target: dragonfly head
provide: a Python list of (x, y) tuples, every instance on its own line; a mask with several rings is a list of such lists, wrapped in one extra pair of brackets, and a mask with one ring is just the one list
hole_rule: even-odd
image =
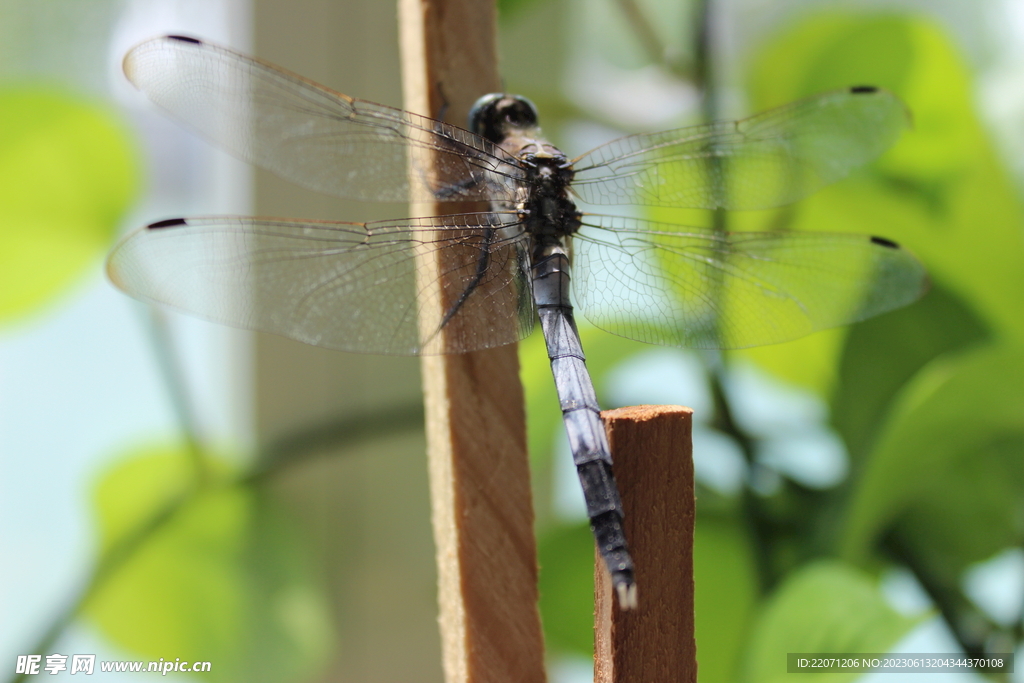
[(525, 97), (500, 93), (491, 93), (478, 99), (471, 109), (469, 116), (470, 130), (494, 143), (499, 144), (512, 134), (536, 129), (538, 122), (538, 113), (533, 103)]

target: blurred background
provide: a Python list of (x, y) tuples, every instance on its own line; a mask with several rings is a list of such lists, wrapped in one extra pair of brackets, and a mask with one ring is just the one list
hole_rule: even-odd
[[(17, 654), (92, 653), (105, 660), (207, 660), (214, 666), (203, 679), (229, 681), (441, 681), (440, 656), (417, 360), (337, 353), (152, 310), (115, 290), (102, 273), (105, 254), (122, 231), (174, 216), (235, 213), (349, 220), (398, 217), (403, 210), (317, 196), (235, 161), (166, 119), (123, 79), (119, 60), (134, 43), (166, 32), (194, 35), (247, 51), (347, 94), (400, 107), (396, 12), (393, 2), (249, 0), (0, 0), (0, 567), (0, 676), (13, 680)], [(727, 216), (729, 229), (785, 229), (878, 234), (907, 245), (929, 268), (934, 287), (921, 302), (871, 321), (777, 346), (712, 356), (636, 344), (590, 328), (581, 330), (603, 407), (666, 402), (694, 407), (698, 511), (695, 557), (698, 656), (701, 682), (781, 680), (786, 652), (1021, 652), (1024, 623), (1024, 3), (1014, 0), (503, 0), (500, 4), (501, 69), (507, 88), (536, 102), (548, 137), (572, 157), (620, 135), (743, 116), (825, 90), (860, 84), (882, 85), (905, 99), (916, 124), (878, 163), (790, 208)], [(553, 682), (591, 681), (593, 550), (541, 340), (536, 334), (520, 346), (540, 547), (542, 610)], [(701, 212), (659, 212), (658, 219), (707, 224)]]

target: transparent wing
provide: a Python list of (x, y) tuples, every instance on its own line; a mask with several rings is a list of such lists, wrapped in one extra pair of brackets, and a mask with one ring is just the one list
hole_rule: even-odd
[(698, 208), (753, 209), (768, 208), (788, 204), (848, 175), (851, 171), (884, 153), (911, 122), (903, 102), (885, 90), (862, 87), (832, 92), (792, 103), (736, 122), (722, 122), (651, 134), (628, 136), (599, 147), (573, 161), (578, 175), (572, 186), (584, 201), (596, 204), (634, 204)]
[(789, 341), (818, 330), (851, 323), (906, 305), (921, 296), (929, 286), (925, 269), (912, 254), (890, 241), (869, 236), (817, 233), (725, 233), (616, 217), (584, 215), (584, 227), (574, 241), (573, 291), (578, 308), (589, 321), (608, 332), (647, 343), (700, 348), (740, 348)]
[[(126, 76), (155, 103), (230, 153), (307, 188), (340, 196), (382, 201), (475, 200), (510, 199), (513, 183), (524, 175), (514, 159), (495, 145), (463, 129), (397, 109), (348, 97), (281, 69), (227, 49), (190, 38), (167, 36), (143, 42), (127, 53), (123, 65)], [(410, 173), (410, 160), (417, 170)]]
[(455, 353), (503, 345), (522, 338), (530, 333), (534, 318), (526, 238), (513, 219), (501, 214), (465, 214), (449, 216), (368, 223), (302, 222), (242, 217), (187, 218), (162, 221), (128, 234), (113, 250), (106, 265), (110, 279), (121, 289), (137, 298), (170, 306), (215, 322), (284, 335), (310, 344), (351, 351), (384, 354)]

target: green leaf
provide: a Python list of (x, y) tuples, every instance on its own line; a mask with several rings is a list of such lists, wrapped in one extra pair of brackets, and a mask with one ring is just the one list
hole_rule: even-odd
[(954, 587), (959, 574), (968, 564), (986, 559), (1003, 548), (1024, 542), (1020, 521), (1024, 516), (1024, 411), (1024, 346), (1008, 343), (988, 346), (956, 356), (939, 358), (922, 370), (897, 398), (889, 418), (867, 462), (851, 502), (843, 542), (844, 556), (860, 562), (869, 555), (881, 537), (888, 536), (888, 542), (927, 562), (928, 571)]
[[(181, 449), (168, 446), (148, 448), (127, 457), (101, 479), (97, 484), (94, 498), (100, 535), (100, 550), (106, 554), (116, 545), (125, 542), (164, 510), (172, 509), (182, 504), (192, 489), (194, 472), (191, 458)], [(219, 474), (224, 475), (223, 466)]]
[(321, 669), (331, 654), (334, 632), (329, 609), (329, 599), (323, 586), (313, 579), (314, 573), (306, 548), (300, 543), (302, 533), (284, 511), (264, 497), (256, 495), (249, 536), (241, 565), (246, 579), (247, 620), (237, 626), (243, 637), (240, 649), (241, 664), (232, 672), (232, 680), (257, 681), (291, 681), (307, 679)]
[[(871, 576), (840, 562), (828, 560), (813, 563), (790, 575), (769, 600), (757, 620), (749, 646), (749, 655), (743, 680), (753, 683), (768, 683), (793, 680), (787, 672), (787, 653), (885, 653), (920, 620), (901, 616), (886, 604)], [(852, 673), (831, 673), (827, 674), (801, 674), (800, 680), (837, 682), (854, 680), (862, 674)]]
[(134, 148), (123, 125), (107, 108), (59, 91), (27, 88), (0, 89), (0, 208), (4, 217), (0, 224), (0, 319), (25, 314), (59, 292), (106, 250), (126, 209), (136, 196), (138, 171)]
[(757, 576), (748, 540), (738, 519), (699, 515), (695, 527), (694, 544), (695, 623), (699, 676), (701, 683), (732, 683), (737, 680), (737, 669), (746, 645), (751, 617), (758, 598)]
[[(96, 502), (104, 553), (120, 553), (120, 561), (111, 563), (85, 606), (85, 613), (114, 643), (148, 658), (212, 661), (211, 680), (285, 681), (311, 673), (324, 661), (332, 632), (324, 606), (325, 599), (309, 579), (298, 548), (289, 540), (297, 534), (277, 512), (266, 507), (253, 490), (225, 481), (197, 488), (187, 453), (165, 447), (141, 451), (109, 472), (97, 486)], [(138, 533), (138, 541), (128, 546), (118, 545)]]
[[(1019, 200), (980, 119), (972, 107), (974, 87), (965, 61), (945, 32), (935, 24), (918, 16), (829, 14), (814, 17), (781, 34), (752, 58), (748, 83), (752, 110), (760, 110), (824, 91), (860, 84), (882, 85), (903, 98), (913, 114), (914, 126), (890, 151), (868, 169), (819, 192), (787, 209), (739, 218), (739, 226), (750, 227), (874, 234), (894, 239), (918, 255), (936, 282), (974, 311), (984, 327), (1022, 339), (1024, 331), (1024, 240), (1021, 229), (1024, 219)], [(828, 395), (835, 380), (836, 361), (842, 351), (841, 332), (766, 349), (742, 353), (775, 374)], [(913, 372), (912, 364), (892, 369), (904, 377)], [(738, 218), (730, 216), (730, 228)]]
[(905, 91), (907, 83), (912, 80), (921, 55), (917, 52), (911, 33), (912, 20), (894, 13), (875, 15), (864, 13), (851, 14), (835, 12), (817, 14), (780, 33), (751, 60), (748, 75), (748, 88), (754, 108), (758, 110), (824, 91), (859, 85), (873, 85), (883, 87), (899, 95)]
[(842, 437), (853, 460), (858, 463), (867, 455), (893, 399), (904, 384), (929, 362), (940, 355), (981, 343), (988, 337), (988, 331), (973, 311), (943, 287), (936, 287), (922, 300), (911, 306), (865, 322), (852, 328), (847, 337), (839, 371), (839, 379), (831, 404), (832, 422)]
[[(223, 662), (230, 666), (237, 664), (226, 656), (238, 647), (235, 625), (243, 619), (243, 580), (237, 564), (244, 548), (252, 500), (239, 489), (218, 488), (189, 495), (191, 475), (187, 453), (164, 448), (140, 453), (111, 470), (97, 486), (96, 500), (103, 550), (109, 551), (139, 528), (146, 534), (128, 558), (111, 573), (85, 609), (110, 639), (129, 649), (154, 659), (161, 657)], [(153, 525), (148, 521), (159, 515), (165, 523)], [(173, 514), (164, 516), (160, 511), (170, 504)]]
[(520, 15), (528, 11), (532, 6), (536, 4), (537, 0), (498, 0), (497, 4), (499, 20), (503, 22), (516, 18)]
[(552, 527), (538, 541), (540, 608), (547, 646), (554, 650), (579, 653), (587, 657), (592, 656), (594, 645), (593, 635), (595, 546), (589, 525), (585, 523)]

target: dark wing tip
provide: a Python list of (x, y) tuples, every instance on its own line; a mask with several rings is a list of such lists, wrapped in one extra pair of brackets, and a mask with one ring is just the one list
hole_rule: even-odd
[(202, 41), (188, 36), (178, 35), (169, 35), (165, 37), (169, 40), (174, 40), (189, 43), (200, 45), (202, 44)]
[(862, 85), (860, 86), (854, 86), (849, 89), (850, 94), (870, 94), (878, 92), (879, 89), (875, 86)]
[(174, 218), (155, 222), (146, 226), (147, 229), (156, 229), (186, 225), (188, 224), (184, 218)]
[(894, 249), (898, 249), (900, 248), (899, 244), (891, 240), (881, 237), (875, 236), (871, 236), (870, 240), (873, 243), (885, 247)]

